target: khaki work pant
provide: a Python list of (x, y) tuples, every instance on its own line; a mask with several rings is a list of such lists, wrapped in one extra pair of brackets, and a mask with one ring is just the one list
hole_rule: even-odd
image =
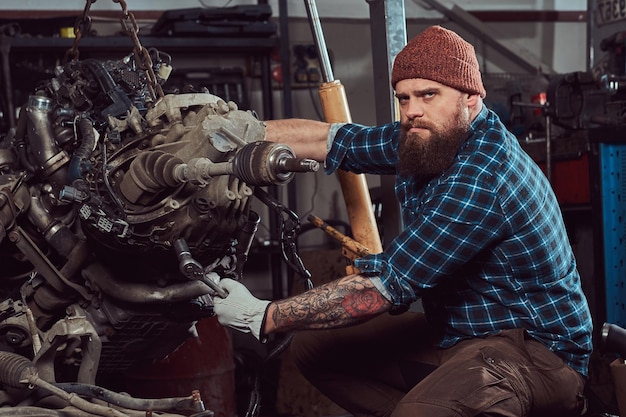
[(291, 347), (296, 364), (304, 376), (326, 396), (355, 416), (434, 417), (504, 416), (508, 417), (569, 416), (580, 415), (584, 407), (584, 378), (543, 345), (531, 338), (521, 329), (504, 331), (491, 337), (463, 341), (448, 349), (433, 348), (432, 334), (422, 314), (409, 312), (398, 316), (386, 314), (359, 325), (342, 329), (296, 332)]

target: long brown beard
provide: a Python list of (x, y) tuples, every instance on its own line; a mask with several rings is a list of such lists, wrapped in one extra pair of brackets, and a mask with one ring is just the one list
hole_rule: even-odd
[[(470, 123), (467, 118), (463, 118), (459, 110), (451, 127), (445, 125), (441, 128), (420, 122), (406, 123), (402, 125), (402, 137), (399, 147), (399, 153), (398, 174), (405, 176), (411, 176), (422, 182), (428, 181), (451, 166), (457, 153), (468, 134)], [(430, 138), (426, 140), (417, 134), (408, 132), (409, 128), (417, 126), (429, 129), (431, 133)]]

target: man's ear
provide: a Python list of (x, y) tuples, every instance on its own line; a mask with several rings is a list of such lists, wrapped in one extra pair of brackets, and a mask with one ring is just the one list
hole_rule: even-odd
[(470, 118), (473, 120), (482, 108), (482, 99), (479, 94), (468, 94), (465, 101), (468, 109), (470, 113)]
[(476, 107), (479, 102), (480, 96), (477, 94), (468, 94), (466, 101), (467, 106), (471, 108)]

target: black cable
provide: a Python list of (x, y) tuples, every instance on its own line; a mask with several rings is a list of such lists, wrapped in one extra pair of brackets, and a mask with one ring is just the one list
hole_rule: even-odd
[(106, 188), (111, 198), (117, 207), (119, 211), (120, 216), (125, 220), (127, 220), (126, 212), (125, 211), (124, 206), (120, 199), (113, 189), (109, 179), (108, 173), (107, 152), (107, 140), (105, 139), (102, 143), (102, 171), (103, 181)]

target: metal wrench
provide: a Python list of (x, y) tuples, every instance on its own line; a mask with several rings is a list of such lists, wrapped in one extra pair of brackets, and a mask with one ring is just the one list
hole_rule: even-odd
[(212, 289), (220, 298), (226, 298), (228, 294), (225, 290), (221, 288), (218, 284), (208, 277), (200, 263), (194, 259), (186, 242), (183, 238), (179, 238), (174, 243), (174, 247), (179, 263), (179, 268), (181, 272), (190, 279), (200, 280)]

